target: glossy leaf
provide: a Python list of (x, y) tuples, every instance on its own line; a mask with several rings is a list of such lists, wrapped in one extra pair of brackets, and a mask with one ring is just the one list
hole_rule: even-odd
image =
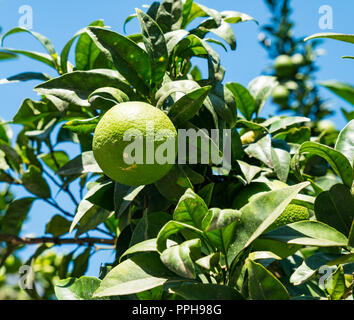
[(194, 239), (192, 240), (186, 241), (179, 245), (172, 246), (166, 249), (161, 253), (160, 258), (161, 260), (168, 269), (180, 276), (184, 278), (191, 279), (196, 279), (196, 274), (195, 267), (191, 257), (191, 250), (197, 250), (200, 252), (201, 247), (201, 243), (200, 239)]
[(211, 85), (206, 87), (200, 88), (188, 93), (179, 99), (169, 110), (168, 115), (175, 124), (177, 125), (184, 122), (189, 120), (194, 117), (194, 116), (199, 110), (202, 106), (208, 94), (211, 89)]
[(98, 297), (122, 295), (126, 295), (145, 291), (164, 284), (168, 282), (177, 282), (181, 280), (164, 266), (159, 257), (156, 253), (143, 253), (134, 256), (115, 267), (108, 273), (102, 281), (99, 287), (94, 293), (94, 297)]
[(20, 198), (22, 199), (17, 199), (11, 202), (0, 222), (1, 228), (1, 233), (4, 234), (13, 235), (17, 236), (21, 229), (22, 225), (26, 218), (28, 214), (35, 199), (33, 198)]
[(244, 115), (247, 120), (251, 120), (253, 113), (257, 111), (257, 107), (256, 102), (248, 90), (240, 84), (236, 83), (232, 82), (234, 83), (227, 83), (226, 86), (232, 93), (236, 101), (237, 107), (240, 112)]
[(309, 185), (309, 183), (302, 183), (297, 185), (267, 192), (255, 197), (245, 206), (241, 208), (242, 215), (239, 223), (236, 224), (236, 228), (233, 239), (228, 252), (229, 261), (232, 261), (243, 249), (247, 247), (256, 239), (278, 218), (288, 205), (302, 189)]
[(289, 300), (289, 294), (283, 284), (269, 271), (260, 264), (250, 259), (246, 260), (247, 269), (249, 274), (249, 281), (248, 279), (249, 286), (249, 291), (250, 297), (254, 300)]
[(353, 167), (354, 169), (354, 120), (353, 120), (348, 123), (340, 133), (336, 142), (335, 149), (336, 150), (340, 152), (344, 155), (346, 156), (349, 161), (349, 162)]
[(123, 82), (116, 72), (112, 70), (100, 69), (87, 71), (75, 71), (48, 81), (35, 87), (35, 91), (41, 94), (48, 95), (52, 95), (65, 101), (84, 107), (89, 107), (88, 97), (97, 89), (103, 87), (114, 87), (119, 89), (128, 94), (131, 93), (131, 89), (127, 83)]
[(299, 150), (299, 153), (310, 153), (313, 155), (317, 155), (323, 158), (330, 164), (333, 169), (339, 176), (342, 179), (343, 183), (349, 187), (351, 187), (353, 180), (353, 170), (351, 165), (348, 160), (343, 154), (336, 150), (330, 147), (314, 142), (306, 142), (302, 144)]
[(56, 296), (60, 300), (93, 300), (92, 296), (99, 286), (102, 281), (97, 278), (84, 276), (78, 279), (72, 278), (63, 279), (57, 282), (54, 287)]
[(47, 233), (52, 234), (54, 237), (58, 237), (65, 234), (69, 232), (69, 227), (70, 229), (71, 222), (67, 220), (67, 219), (60, 215), (55, 215), (46, 225), (45, 233)]
[(267, 233), (264, 237), (276, 240), (290, 244), (296, 244), (303, 245), (324, 247), (337, 246), (341, 247), (347, 244), (348, 240), (343, 234), (331, 227), (323, 223), (315, 221), (301, 221), (295, 223), (289, 224)]
[(317, 220), (323, 222), (339, 231), (345, 235), (349, 235), (350, 228), (352, 223), (354, 219), (354, 198), (351, 193), (349, 188), (341, 184), (335, 184), (329, 191), (323, 192), (316, 198), (315, 205), (315, 213)]
[(167, 69), (168, 65), (168, 52), (166, 42), (162, 31), (157, 23), (148, 15), (144, 13), (140, 10), (136, 9), (137, 13), (140, 23), (142, 31), (143, 39), (145, 46), (150, 57), (152, 77), (152, 80), (156, 87), (160, 85), (163, 79)]
[(352, 85), (345, 83), (337, 81), (325, 81), (320, 83), (323, 86), (330, 90), (337, 95), (347, 101), (353, 105), (354, 105), (354, 88)]
[(173, 216), (174, 220), (184, 223), (188, 224), (197, 228), (202, 229), (202, 222), (204, 218), (208, 212), (208, 208), (202, 198), (201, 198), (189, 188), (185, 193), (180, 199), (177, 205)]
[(51, 196), (51, 192), (49, 187), (46, 181), (42, 176), (40, 169), (32, 165), (30, 165), (28, 171), (23, 174), (22, 179), (21, 179), (24, 186), (29, 192), (39, 197), (44, 199), (52, 197)]
[(93, 155), (93, 151), (86, 151), (88, 152), (84, 152), (80, 155), (71, 160), (58, 170), (57, 173), (59, 175), (79, 175), (85, 173), (93, 172), (94, 173), (102, 173), (102, 171), (98, 165)]
[(313, 35), (312, 35), (304, 39), (304, 41), (321, 38), (327, 38), (342, 41), (352, 43), (354, 43), (354, 35), (337, 33), (318, 33)]
[[(346, 291), (346, 284), (343, 266), (339, 265), (335, 272), (331, 274), (329, 278), (327, 278), (326, 284), (326, 288), (330, 296), (331, 300), (341, 300), (342, 297)], [(353, 38), (353, 44), (354, 42), (354, 36)]]
[(256, 110), (257, 114), (259, 114), (268, 98), (270, 97), (274, 89), (278, 84), (278, 83), (275, 77), (269, 76), (260, 76), (251, 81), (248, 86), (248, 89), (251, 94), (254, 98), (256, 102)]
[(150, 59), (147, 53), (131, 40), (115, 32), (97, 27), (89, 27), (87, 31), (89, 35), (98, 47), (130, 84), (131, 84), (142, 94), (148, 95), (150, 90), (151, 72)]

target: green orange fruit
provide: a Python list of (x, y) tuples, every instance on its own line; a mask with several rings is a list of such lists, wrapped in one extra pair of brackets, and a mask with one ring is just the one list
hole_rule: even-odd
[(107, 111), (99, 122), (95, 130), (93, 141), (93, 151), (95, 159), (105, 175), (118, 182), (125, 185), (132, 186), (151, 184), (159, 180), (169, 172), (173, 165), (176, 155), (176, 151), (177, 131), (169, 117), (161, 110), (149, 104), (141, 102), (124, 102), (113, 107)]

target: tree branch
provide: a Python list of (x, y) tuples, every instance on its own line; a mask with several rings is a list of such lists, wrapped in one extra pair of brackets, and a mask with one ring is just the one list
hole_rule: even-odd
[(79, 244), (77, 245), (91, 244), (91, 245), (96, 243), (98, 244), (113, 245), (117, 244), (115, 239), (95, 238), (85, 237), (87, 238), (57, 238), (45, 237), (35, 238), (19, 237), (12, 235), (4, 235), (0, 234), (0, 242), (6, 242), (15, 246), (18, 246), (24, 244), (30, 245), (35, 244), (52, 243), (57, 245), (68, 244)]

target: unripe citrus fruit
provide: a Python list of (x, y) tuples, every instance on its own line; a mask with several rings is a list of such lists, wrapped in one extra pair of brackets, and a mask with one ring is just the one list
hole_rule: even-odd
[(273, 101), (278, 104), (282, 105), (287, 103), (289, 94), (290, 94), (289, 89), (282, 85), (278, 85), (273, 91)]
[(335, 132), (336, 130), (335, 126), (333, 122), (329, 120), (320, 120), (317, 125), (317, 129), (320, 131), (326, 131), (328, 133)]
[(250, 144), (256, 141), (256, 139), (260, 136), (262, 132), (260, 131), (256, 131), (252, 130), (247, 132), (241, 136), (241, 143), (244, 144)]
[(279, 55), (275, 60), (275, 65), (274, 65), (276, 72), (277, 75), (281, 77), (286, 77), (290, 76), (294, 73), (295, 69), (295, 67), (292, 60), (290, 56), (286, 55)]
[(299, 53), (295, 54), (291, 57), (292, 62), (295, 66), (300, 67), (306, 63), (305, 59), (303, 55)]
[(273, 223), (269, 228), (268, 231), (278, 228), (285, 225), (309, 219), (309, 212), (307, 208), (296, 204), (289, 204), (286, 208), (281, 214)]
[[(177, 131), (173, 124), (166, 114), (157, 108), (149, 104), (141, 102), (126, 102), (116, 105), (107, 111), (99, 122), (94, 133), (93, 144), (93, 151), (95, 159), (102, 170), (108, 177), (122, 184), (132, 186), (144, 185), (153, 183), (165, 176), (172, 167), (176, 156), (176, 151)], [(171, 149), (172, 151), (172, 162), (171, 159)], [(172, 145), (172, 149), (167, 147)]]

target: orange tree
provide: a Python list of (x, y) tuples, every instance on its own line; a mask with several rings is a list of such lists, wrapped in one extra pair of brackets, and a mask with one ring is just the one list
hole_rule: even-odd
[[(234, 11), (219, 12), (189, 0), (165, 0), (160, 3), (154, 2), (145, 13), (137, 9), (125, 22), (138, 18), (142, 33), (125, 36), (111, 30), (100, 20), (79, 31), (58, 54), (47, 37), (18, 27), (6, 33), (1, 40), (20, 32), (28, 32), (42, 43), (47, 52), (40, 53), (23, 50), (7, 50), (38, 60), (56, 70), (59, 76), (55, 78), (37, 72), (27, 72), (7, 78), (11, 80), (39, 80), (44, 81), (33, 89), (42, 96), (39, 101), (25, 99), (11, 122), (24, 126), (12, 142), (5, 129), (1, 129), (1, 180), (10, 185), (21, 185), (34, 196), (12, 200), (0, 219), (0, 240), (3, 244), (2, 264), (19, 249), (28, 245), (39, 244), (37, 251), (29, 260), (31, 266), (52, 246), (74, 244), (85, 249), (79, 255), (75, 250), (61, 259), (53, 281), (57, 299), (348, 299), (352, 298), (354, 233), (353, 228), (353, 120), (340, 132), (333, 147), (312, 136), (309, 126), (310, 119), (304, 116), (260, 118), (259, 113), (279, 82), (272, 76), (261, 76), (251, 81), (246, 87), (236, 82), (224, 83), (224, 72), (216, 48), (226, 43), (233, 51), (236, 47), (236, 39), (230, 24), (254, 20), (250, 15)], [(206, 136), (212, 129), (230, 130), (227, 138), (220, 134), (220, 145), (209, 139), (214, 148), (230, 143), (229, 171), (214, 165), (212, 159), (202, 163), (175, 164), (163, 178), (150, 185), (129, 186), (120, 184), (106, 176), (97, 163), (92, 152), (93, 133), (99, 121), (112, 107), (128, 101), (145, 102), (158, 108), (169, 117), (177, 129), (203, 129)], [(45, 236), (38, 238), (25, 238), (19, 233), (34, 201), (44, 201), (61, 212), (46, 223)], [(102, 261), (103, 265), (97, 278), (85, 276), (89, 260), (99, 246), (109, 246), (116, 254), (113, 262)], [(56, 200), (48, 178), (76, 205), (76, 211), (67, 213)], [(78, 144), (82, 151), (71, 160), (61, 145), (63, 141)], [(194, 57), (202, 58), (208, 66), (208, 76), (203, 78), (197, 66), (193, 65)], [(326, 160), (326, 165), (318, 167), (311, 160), (314, 155)], [(34, 286), (26, 290), (32, 298), (43, 298)], [(70, 49), (75, 45), (75, 64), (68, 61)], [(71, 184), (78, 181), (81, 189), (76, 195), (71, 190)], [(197, 141), (194, 146), (201, 155), (204, 151), (203, 145)], [(332, 271), (329, 278), (323, 279), (323, 267)], [(193, 28), (188, 26), (197, 18), (203, 18)], [(93, 230), (103, 233), (101, 237), (92, 237)]]

